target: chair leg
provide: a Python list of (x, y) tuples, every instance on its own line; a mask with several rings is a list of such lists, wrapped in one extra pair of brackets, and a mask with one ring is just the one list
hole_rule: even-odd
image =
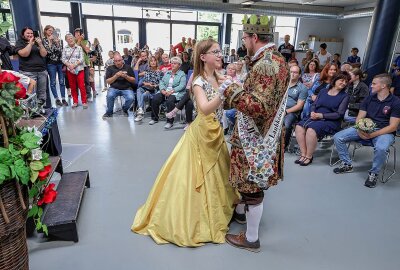
[(339, 157), (334, 163), (333, 161), (333, 157), (335, 148), (335, 144), (332, 144), (331, 149), (329, 164), (332, 167), (339, 163), (340, 161)]
[(396, 164), (397, 160), (396, 155), (396, 148), (394, 144), (390, 146), (393, 150), (393, 170), (388, 172), (391, 174), (386, 178), (385, 177), (386, 171), (390, 157), (390, 147), (389, 149), (384, 167), (382, 174), (381, 181), (381, 183), (385, 183), (389, 181), (392, 176), (395, 175), (396, 171)]

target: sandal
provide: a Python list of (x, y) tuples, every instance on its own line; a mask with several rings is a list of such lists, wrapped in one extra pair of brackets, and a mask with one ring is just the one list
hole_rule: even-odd
[[(301, 166), (307, 166), (311, 164), (313, 160), (313, 157), (310, 158), (306, 157), (305, 156), (305, 160), (302, 161), (298, 164)], [(305, 162), (308, 161), (307, 163)]]
[(307, 158), (305, 156), (301, 156), (296, 160), (293, 162), (296, 164), (300, 164), (302, 162), (303, 158)]

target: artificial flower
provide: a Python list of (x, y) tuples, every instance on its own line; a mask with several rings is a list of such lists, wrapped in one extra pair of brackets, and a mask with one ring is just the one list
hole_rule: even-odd
[(40, 206), (44, 204), (47, 204), (51, 203), (55, 201), (57, 195), (57, 191), (55, 190), (54, 189), (55, 185), (54, 183), (50, 183), (45, 189), (40, 200), (38, 201), (37, 205)]

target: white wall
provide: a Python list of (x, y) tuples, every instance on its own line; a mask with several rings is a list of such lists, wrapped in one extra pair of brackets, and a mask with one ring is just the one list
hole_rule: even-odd
[(339, 21), (340, 37), (344, 40), (343, 44), (342, 57), (341, 56), (342, 61), (346, 61), (348, 55), (350, 55), (351, 48), (356, 47), (359, 49), (359, 56), (361, 57), (361, 61), (363, 60), (364, 54), (366, 47), (369, 30), (372, 17), (365, 17), (363, 18), (345, 19)]
[[(372, 17), (366, 17), (362, 18), (346, 19), (341, 20), (331, 19), (322, 19), (300, 18), (299, 21), (297, 36), (297, 43), (303, 40), (307, 41), (310, 34), (313, 35), (324, 38), (343, 38), (343, 45), (341, 53), (342, 57), (341, 58), (342, 62), (346, 61), (347, 57), (350, 53), (351, 48), (356, 47), (359, 49), (359, 55), (362, 61), (365, 52), (369, 29)], [(298, 44), (296, 44), (295, 48), (298, 48)]]

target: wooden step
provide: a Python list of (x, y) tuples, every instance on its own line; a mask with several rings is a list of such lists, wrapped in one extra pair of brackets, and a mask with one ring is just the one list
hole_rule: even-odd
[(58, 193), (55, 202), (47, 206), (43, 214), (42, 223), (46, 224), (48, 229), (48, 234), (50, 238), (55, 238), (61, 240), (79, 242), (77, 228), (76, 224), (85, 187), (90, 188), (89, 171), (80, 171), (76, 172), (64, 173), (58, 185), (57, 190)]

